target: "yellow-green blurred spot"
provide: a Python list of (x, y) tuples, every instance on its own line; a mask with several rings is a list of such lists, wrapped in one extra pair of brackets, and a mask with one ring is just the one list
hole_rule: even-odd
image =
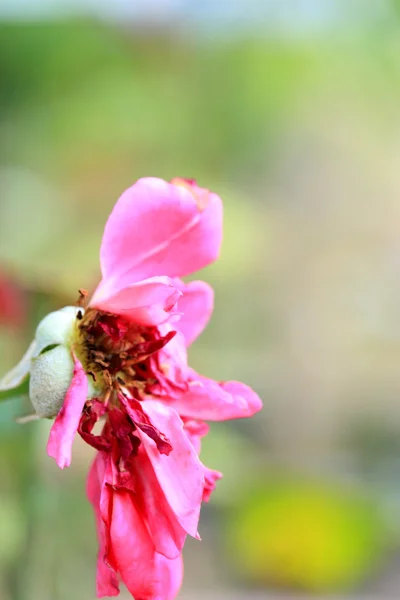
[(374, 505), (364, 498), (341, 490), (314, 483), (281, 480), (251, 493), (235, 514), (235, 520), (231, 525), (235, 560), (246, 576), (256, 582), (264, 584), (268, 583), (316, 592), (349, 587), (357, 583), (378, 559), (383, 550), (385, 539), (384, 526)]

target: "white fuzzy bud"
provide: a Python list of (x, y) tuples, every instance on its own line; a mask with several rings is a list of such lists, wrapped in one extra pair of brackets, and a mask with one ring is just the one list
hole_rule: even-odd
[(73, 376), (74, 365), (70, 350), (64, 346), (60, 345), (33, 359), (31, 363), (29, 390), (30, 399), (35, 409), (38, 416), (42, 418), (50, 418), (57, 415), (62, 406)]
[(38, 324), (35, 335), (36, 347), (34, 357), (38, 356), (47, 346), (60, 345), (69, 346), (75, 330), (77, 326), (77, 312), (84, 313), (82, 308), (72, 306), (68, 306), (49, 314)]
[[(38, 416), (42, 418), (51, 418), (57, 415), (62, 406), (73, 376), (74, 364), (71, 352), (74, 344), (79, 343), (77, 332), (79, 311), (83, 316), (84, 310), (78, 307), (68, 306), (45, 316), (36, 329), (35, 337), (28, 350), (17, 366), (0, 380), (0, 392), (14, 389), (21, 385), (30, 374), (29, 389), (29, 396)], [(93, 382), (89, 379), (89, 397), (95, 396), (99, 393), (96, 389)]]

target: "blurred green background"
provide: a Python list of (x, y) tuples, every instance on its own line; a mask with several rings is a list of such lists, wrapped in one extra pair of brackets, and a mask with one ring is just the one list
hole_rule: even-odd
[[(14, 364), (28, 344), (39, 319), (49, 311), (76, 302), (78, 287), (93, 288), (99, 278), (98, 251), (105, 220), (120, 193), (140, 176), (189, 177), (222, 195), (225, 208), (225, 238), (221, 260), (200, 274), (217, 290), (214, 320), (189, 353), (193, 367), (214, 378), (246, 380), (265, 401), (265, 410), (250, 421), (215, 424), (204, 443), (203, 461), (226, 475), (201, 515), (202, 542), (189, 541), (185, 550), (186, 575), (181, 599), (226, 598), (276, 597), (278, 591), (316, 595), (333, 592), (345, 598), (358, 593), (397, 598), (400, 587), (400, 48), (400, 3), (392, 1), (264, 1), (208, 2), (162, 0), (103, 2), (47, 2), (43, 0), (2, 0), (0, 16), (0, 374)], [(22, 400), (0, 404), (0, 600), (94, 600), (96, 544), (94, 521), (85, 493), (85, 479), (92, 451), (77, 439), (73, 467), (61, 473), (44, 452), (50, 423), (15, 424), (15, 418), (31, 410)]]

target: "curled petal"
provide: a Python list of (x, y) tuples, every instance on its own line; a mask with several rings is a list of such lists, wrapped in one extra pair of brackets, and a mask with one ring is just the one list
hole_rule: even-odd
[(208, 502), (210, 500), (212, 492), (216, 489), (216, 482), (224, 476), (221, 472), (204, 467), (205, 487), (204, 485), (203, 500), (204, 502)]
[(73, 440), (78, 428), (83, 408), (87, 398), (88, 392), (88, 382), (86, 374), (79, 360), (73, 354), (74, 364), (74, 368), (72, 380), (68, 390), (62, 407), (53, 424), (51, 429), (47, 446), (47, 452), (49, 456), (54, 458), (61, 469), (71, 464), (71, 453)]
[(125, 408), (130, 418), (137, 428), (142, 431), (153, 440), (159, 453), (168, 455), (171, 451), (172, 447), (168, 439), (163, 432), (158, 429), (143, 409), (142, 403), (133, 398), (128, 398), (121, 394), (118, 395), (119, 399), (121, 403)]
[(249, 386), (236, 381), (218, 382), (198, 375), (192, 370), (187, 391), (170, 399), (167, 403), (184, 417), (209, 421), (222, 421), (231, 419), (251, 417), (262, 408), (262, 403), (259, 397)]
[(168, 331), (167, 335), (162, 336), (157, 339), (144, 342), (137, 344), (134, 349), (130, 353), (130, 357), (131, 359), (135, 358), (137, 362), (145, 360), (149, 356), (157, 353), (175, 337), (177, 331)]
[(179, 321), (176, 324), (177, 329), (183, 334), (187, 347), (200, 335), (207, 325), (210, 319), (214, 305), (214, 292), (210, 285), (202, 281), (193, 281), (187, 284), (179, 280), (174, 280), (178, 288), (182, 293), (182, 297), (178, 300), (177, 312), (181, 314)]
[(107, 409), (104, 403), (94, 400), (87, 404), (86, 407), (81, 416), (78, 431), (84, 441), (97, 450), (102, 451), (111, 451), (111, 442), (103, 435), (94, 435), (92, 432), (93, 428), (97, 422), (105, 413)]
[(96, 290), (91, 301), (90, 305), (99, 309), (127, 317), (139, 324), (150, 326), (165, 322), (169, 317), (181, 294), (169, 277), (161, 276), (151, 278), (122, 286), (120, 280), (103, 279)]
[(161, 488), (168, 503), (184, 530), (192, 536), (197, 537), (197, 529), (204, 484), (203, 467), (189, 439), (183, 429), (183, 424), (177, 413), (172, 409), (155, 401), (143, 401), (143, 409), (155, 426), (173, 441), (173, 448), (168, 456), (159, 453), (153, 440), (139, 430), (138, 433), (149, 458)]
[(205, 437), (208, 433), (210, 428), (208, 424), (202, 421), (198, 421), (189, 419), (184, 419), (184, 429), (188, 436), (197, 454), (200, 455), (201, 447), (201, 438)]
[[(119, 289), (127, 287), (133, 282), (160, 275), (166, 275), (171, 277), (188, 275), (214, 261), (218, 257), (222, 235), (222, 203), (217, 195), (195, 186), (169, 183), (157, 178), (142, 178), (124, 192), (117, 202), (106, 224), (100, 252), (100, 257), (103, 281), (113, 280)], [(203, 192), (200, 199), (199, 189)]]

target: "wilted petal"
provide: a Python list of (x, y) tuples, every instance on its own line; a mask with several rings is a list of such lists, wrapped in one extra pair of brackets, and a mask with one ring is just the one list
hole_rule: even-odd
[(141, 431), (153, 440), (159, 453), (168, 455), (172, 449), (170, 442), (163, 432), (158, 429), (143, 409), (143, 403), (133, 398), (128, 398), (122, 394), (119, 394), (119, 399), (121, 403), (126, 409), (127, 413), (139, 432)]
[(123, 287), (119, 286), (120, 282), (109, 279), (103, 279), (93, 295), (90, 305), (99, 309), (127, 317), (142, 325), (157, 325), (166, 321), (169, 317), (181, 294), (169, 277), (161, 276), (140, 281)]
[(222, 235), (222, 203), (218, 196), (205, 190), (200, 203), (199, 196), (192, 192), (189, 186), (175, 185), (156, 178), (144, 178), (139, 180), (122, 194), (115, 206), (106, 224), (101, 247), (100, 256), (103, 281), (111, 280), (120, 289), (127, 287), (133, 282), (155, 276), (166, 275), (171, 277), (188, 275), (214, 261), (218, 257)]
[(214, 302), (214, 292), (210, 285), (202, 281), (193, 281), (187, 284), (179, 280), (175, 280), (178, 288), (182, 293), (182, 297), (178, 300), (177, 312), (182, 314), (176, 324), (176, 328), (183, 334), (187, 347), (200, 335), (207, 325), (210, 319), (213, 310)]
[[(187, 351), (184, 337), (181, 332), (177, 332), (175, 336), (158, 352), (151, 357), (152, 368), (158, 382), (154, 387), (154, 394), (162, 396), (178, 393), (187, 388), (188, 369), (187, 360)], [(173, 326), (167, 323), (159, 328), (162, 334)]]
[[(95, 511), (99, 540), (99, 550), (97, 572), (97, 597), (118, 595), (119, 591), (117, 571), (134, 597), (151, 600), (173, 600), (180, 588), (182, 576), (182, 567), (180, 554), (174, 545), (173, 558), (169, 560), (155, 551), (154, 545), (164, 535), (168, 534), (165, 528), (168, 519), (172, 512), (164, 499), (150, 462), (143, 449), (134, 462), (137, 468), (134, 476), (136, 481), (134, 494), (117, 486), (115, 480), (116, 468), (109, 453), (98, 452), (89, 473), (87, 487), (88, 497)], [(156, 520), (148, 522), (149, 513)], [(165, 520), (156, 516), (157, 511), (160, 517), (165, 516)], [(153, 528), (158, 524), (160, 529)]]
[(79, 424), (83, 407), (86, 401), (88, 393), (88, 382), (86, 374), (79, 360), (73, 354), (74, 364), (74, 368), (73, 377), (62, 407), (54, 422), (50, 432), (47, 448), (47, 452), (49, 456), (54, 458), (61, 469), (71, 464), (71, 453), (73, 440), (77, 431)]
[(210, 500), (212, 492), (216, 489), (216, 482), (222, 478), (223, 474), (220, 472), (209, 468), (204, 466), (204, 471), (205, 483), (203, 495), (203, 502), (207, 502)]
[(156, 551), (171, 559), (177, 557), (180, 553), (182, 549), (187, 535), (185, 531), (178, 521), (176, 516), (169, 505), (162, 490), (151, 462), (145, 450), (142, 445), (139, 449), (138, 455), (133, 462), (135, 485), (137, 492), (137, 499), (140, 511), (147, 523)]
[(92, 505), (95, 513), (98, 537), (99, 547), (97, 566), (96, 587), (98, 597), (109, 597), (119, 595), (119, 588), (117, 574), (104, 562), (108, 552), (109, 538), (108, 528), (102, 519), (100, 507), (100, 503), (102, 488), (104, 484), (105, 466), (105, 457), (104, 453), (97, 453), (95, 458), (89, 471), (87, 483), (87, 492), (88, 498)]
[(155, 600), (175, 600), (178, 594), (182, 584), (183, 574), (183, 564), (182, 555), (180, 555), (174, 559), (168, 559), (160, 554), (155, 554), (155, 566), (157, 577), (159, 592)]
[(94, 400), (86, 404), (85, 409), (82, 413), (78, 429), (78, 431), (84, 441), (99, 451), (111, 451), (111, 442), (103, 434), (97, 435), (93, 434), (92, 431), (95, 425), (102, 416), (106, 413), (107, 409), (106, 405), (98, 400)]
[(112, 509), (110, 527), (111, 550), (122, 579), (131, 594), (139, 600), (152, 600), (156, 599), (155, 560), (154, 546), (145, 524), (141, 518), (134, 502), (133, 496), (129, 491), (115, 490), (112, 494)]
[(183, 429), (183, 424), (177, 413), (172, 409), (155, 401), (144, 401), (143, 407), (153, 424), (173, 442), (173, 448), (168, 456), (160, 454), (154, 442), (145, 434), (138, 429), (138, 433), (149, 458), (161, 488), (171, 508), (184, 530), (192, 536), (197, 537), (197, 529), (204, 484), (203, 467), (193, 447)]
[(184, 429), (188, 436), (197, 454), (200, 456), (201, 448), (201, 439), (209, 433), (210, 428), (208, 424), (203, 421), (198, 421), (190, 419), (184, 419)]
[(182, 416), (200, 420), (219, 421), (240, 418), (251, 417), (262, 408), (262, 403), (259, 397), (249, 386), (236, 381), (218, 382), (198, 375), (192, 370), (187, 391), (168, 400), (168, 404), (176, 410)]

